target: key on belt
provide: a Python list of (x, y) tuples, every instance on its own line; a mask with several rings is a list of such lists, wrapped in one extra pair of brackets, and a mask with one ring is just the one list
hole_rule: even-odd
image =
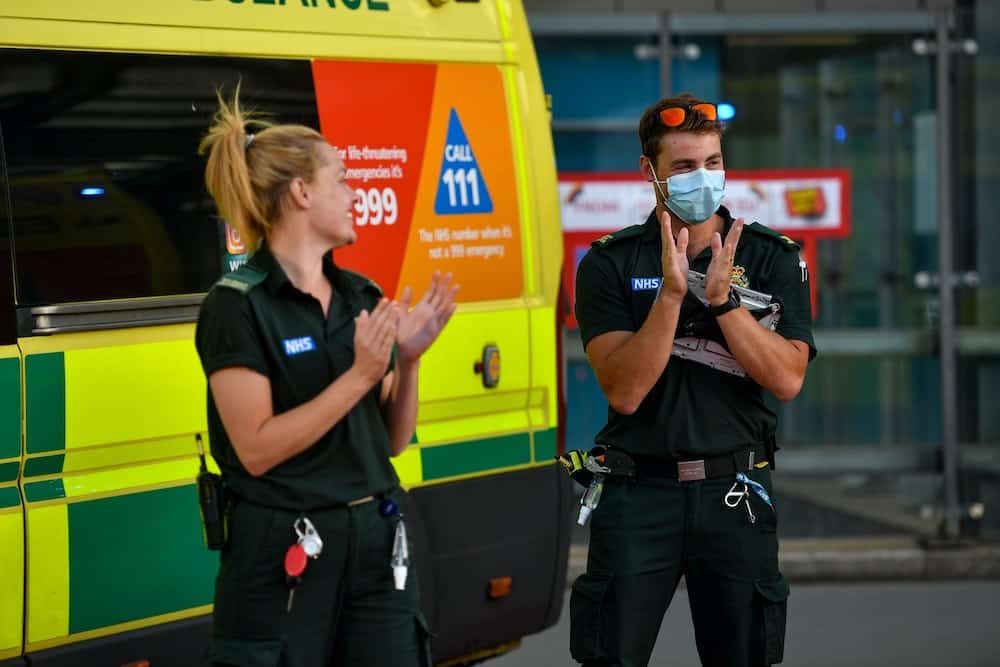
[(317, 559), (323, 550), (323, 541), (311, 521), (306, 517), (300, 517), (294, 522), (293, 527), (297, 535), (297, 542), (290, 546), (286, 553), (284, 561), (284, 567), (286, 575), (286, 583), (289, 588), (289, 596), (286, 611), (290, 612), (292, 606), (295, 590), (300, 583), (309, 559)]

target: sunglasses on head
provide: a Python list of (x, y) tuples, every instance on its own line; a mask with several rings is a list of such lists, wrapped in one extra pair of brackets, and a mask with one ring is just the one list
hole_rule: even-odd
[(660, 111), (659, 116), (662, 123), (668, 127), (679, 127), (685, 120), (689, 111), (697, 112), (707, 120), (712, 121), (717, 121), (717, 114), (716, 105), (709, 103), (700, 103), (689, 106), (679, 106), (669, 107)]

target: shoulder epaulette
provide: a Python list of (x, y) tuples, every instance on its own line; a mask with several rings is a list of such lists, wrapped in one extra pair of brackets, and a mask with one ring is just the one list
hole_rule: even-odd
[(384, 295), (382, 288), (373, 280), (359, 273), (341, 268), (340, 271), (359, 283), (364, 287), (367, 287), (374, 290), (380, 297)]
[(592, 242), (591, 247), (604, 248), (625, 239), (637, 237), (643, 235), (646, 231), (646, 226), (642, 224), (638, 224), (627, 227), (611, 234), (606, 235)]
[(245, 264), (236, 270), (225, 275), (216, 282), (217, 286), (233, 289), (245, 294), (264, 281), (267, 277), (267, 273), (259, 269), (248, 264)]
[(787, 250), (800, 250), (799, 244), (787, 236), (758, 222), (754, 222), (744, 227), (760, 235), (768, 237), (779, 242)]

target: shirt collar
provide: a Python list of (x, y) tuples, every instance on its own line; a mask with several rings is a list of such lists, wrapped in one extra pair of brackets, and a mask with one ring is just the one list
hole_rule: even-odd
[(730, 211), (724, 206), (720, 206), (717, 212), (722, 218), (724, 223), (723, 234), (722, 233), (723, 239), (727, 235), (735, 220)]
[[(660, 226), (656, 208), (654, 208), (650, 213), (644, 224), (647, 228), (643, 236), (643, 240), (647, 242), (655, 241), (660, 242)], [(716, 211), (720, 216), (724, 223), (722, 234), (724, 240), (735, 220), (729, 210), (724, 206), (720, 206)]]
[(644, 224), (646, 230), (642, 238), (644, 242), (659, 241), (660, 237), (660, 226), (655, 207), (650, 213)]
[(273, 294), (277, 292), (284, 283), (289, 282), (287, 276), (269, 249), (266, 241), (262, 241), (258, 248), (249, 259), (248, 264), (266, 274), (266, 277), (263, 284), (268, 291)]
[[(249, 261), (256, 267), (267, 274), (264, 284), (271, 294), (277, 294), (286, 285), (294, 287), (287, 275), (267, 245), (265, 240)], [(324, 274), (339, 293), (344, 293), (349, 287), (348, 282), (343, 277), (341, 272), (333, 261), (332, 252), (327, 251), (323, 256), (322, 269)]]

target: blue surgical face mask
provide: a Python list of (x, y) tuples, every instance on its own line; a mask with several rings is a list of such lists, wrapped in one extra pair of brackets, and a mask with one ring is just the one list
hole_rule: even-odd
[[(693, 225), (701, 224), (711, 218), (722, 202), (725, 184), (725, 171), (700, 168), (693, 171), (674, 175), (663, 181), (656, 179), (654, 174), (653, 181), (663, 200), (664, 206), (686, 223)], [(661, 184), (666, 184), (669, 196), (664, 193)]]

